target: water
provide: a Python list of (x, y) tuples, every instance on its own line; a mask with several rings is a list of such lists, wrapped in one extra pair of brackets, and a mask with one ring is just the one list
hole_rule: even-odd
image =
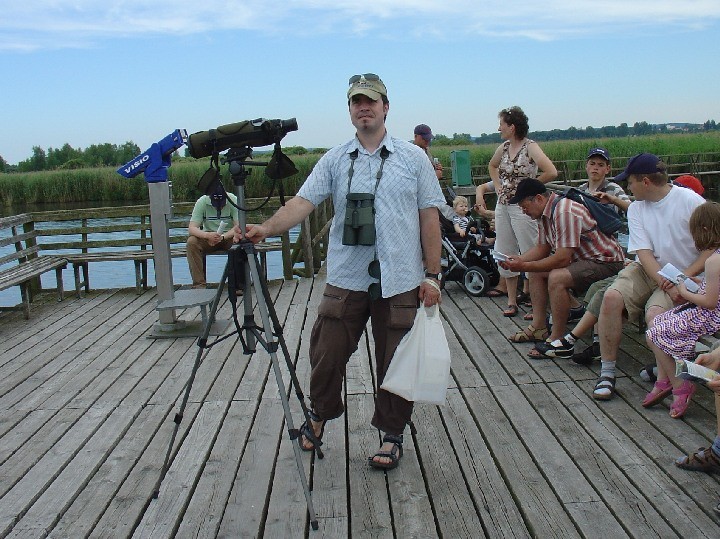
[[(127, 288), (135, 286), (135, 266), (133, 261), (119, 261), (117, 262), (97, 262), (89, 264), (89, 279), (91, 289)], [(172, 258), (172, 272), (174, 285), (188, 285), (192, 283), (186, 258)], [(207, 256), (206, 261), (206, 269), (207, 281), (211, 283), (220, 281), (227, 259), (223, 256)], [(283, 278), (282, 259), (282, 252), (275, 251), (267, 253), (268, 279)], [(6, 307), (18, 305), (22, 301), (19, 287), (15, 286), (8, 289), (0, 291), (0, 306)], [(71, 264), (63, 270), (63, 281), (66, 294), (74, 294), (74, 276)], [(56, 288), (55, 271), (42, 274), (41, 279), (43, 288)], [(154, 262), (151, 258), (148, 262), (148, 286), (155, 286)], [(295, 241), (299, 234), (300, 228), (298, 225), (289, 231), (291, 242)], [(0, 247), (0, 256), (12, 252), (14, 245)], [(119, 232), (106, 235), (117, 240), (122, 237)], [(55, 226), (44, 223), (38, 223), (37, 228)], [(96, 234), (93, 239), (101, 239), (102, 234)], [(47, 239), (53, 238), (38, 238), (40, 243)], [(72, 221), (67, 221), (65, 225), (72, 226)], [(44, 254), (52, 254), (52, 251), (43, 251)], [(9, 231), (3, 231), (5, 236), (9, 236)], [(126, 237), (131, 238), (133, 233), (128, 233)], [(114, 221), (108, 218), (108, 222)], [(114, 222), (123, 221), (119, 219)]]

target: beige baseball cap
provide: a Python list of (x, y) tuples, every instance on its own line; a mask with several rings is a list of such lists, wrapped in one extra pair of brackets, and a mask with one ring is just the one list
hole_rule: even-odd
[(376, 75), (371, 73), (367, 73), (362, 75), (354, 75), (349, 80), (350, 87), (347, 94), (349, 100), (355, 95), (362, 94), (377, 102), (383, 95), (387, 97), (387, 91), (385, 86), (381, 79)]

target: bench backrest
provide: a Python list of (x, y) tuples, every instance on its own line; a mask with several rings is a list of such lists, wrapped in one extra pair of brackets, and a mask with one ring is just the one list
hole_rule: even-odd
[(38, 256), (40, 249), (36, 239), (38, 234), (34, 227), (34, 222), (31, 214), (21, 214), (8, 217), (0, 218), (0, 270), (6, 269), (14, 265), (25, 262)]

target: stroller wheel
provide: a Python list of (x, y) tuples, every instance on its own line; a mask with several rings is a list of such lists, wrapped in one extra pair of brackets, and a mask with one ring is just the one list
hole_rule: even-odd
[(482, 296), (488, 288), (490, 279), (488, 273), (483, 269), (476, 266), (471, 266), (464, 274), (462, 283), (464, 288), (471, 296), (476, 297)]

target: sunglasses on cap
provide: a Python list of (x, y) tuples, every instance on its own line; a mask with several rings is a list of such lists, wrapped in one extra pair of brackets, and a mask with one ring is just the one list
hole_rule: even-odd
[(371, 300), (376, 300), (381, 298), (382, 296), (381, 273), (379, 260), (375, 259), (368, 264), (368, 272), (370, 276), (378, 280), (378, 282), (370, 284), (368, 291)]
[(380, 81), (380, 77), (378, 75), (371, 73), (368, 73), (360, 75), (355, 75), (350, 77), (348, 85), (351, 85), (358, 82), (362, 79), (369, 81)]

